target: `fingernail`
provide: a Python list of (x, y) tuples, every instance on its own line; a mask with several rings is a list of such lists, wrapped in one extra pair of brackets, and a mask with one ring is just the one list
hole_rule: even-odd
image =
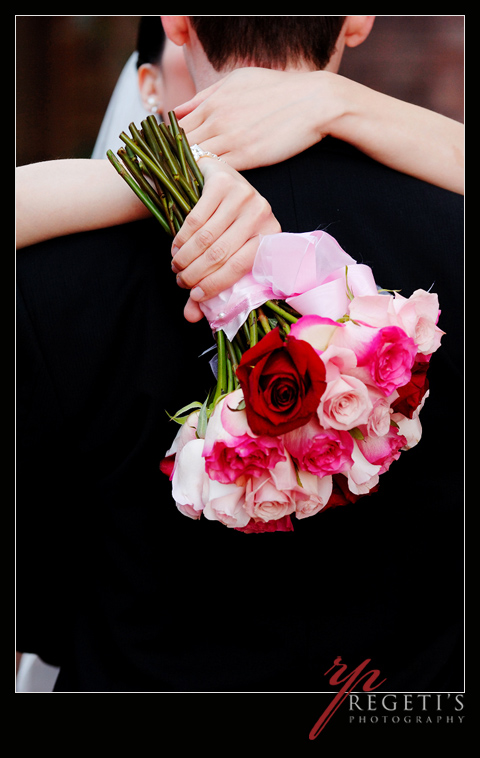
[(171, 265), (171, 268), (174, 274), (178, 274), (180, 272), (180, 268), (179, 270), (173, 261)]
[(176, 245), (172, 245), (171, 252), (172, 257), (174, 257), (179, 250), (179, 249)]
[(191, 290), (190, 295), (191, 298), (196, 301), (200, 301), (201, 299), (205, 297), (205, 293), (202, 288), (197, 286)]
[(187, 289), (185, 288), (187, 288), (183, 282), (180, 275), (177, 275), (176, 280), (177, 285), (181, 288)]

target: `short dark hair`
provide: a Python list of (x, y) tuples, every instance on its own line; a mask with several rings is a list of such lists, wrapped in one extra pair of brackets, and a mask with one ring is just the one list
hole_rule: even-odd
[(316, 69), (324, 69), (333, 53), (346, 16), (191, 16), (189, 18), (210, 63), (216, 71), (224, 70), (237, 65), (249, 65), (270, 68), (284, 68), (299, 60), (313, 64)]

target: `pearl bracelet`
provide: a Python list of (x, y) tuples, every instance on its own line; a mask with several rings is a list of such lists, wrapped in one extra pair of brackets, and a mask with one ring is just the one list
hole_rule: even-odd
[(213, 158), (225, 163), (225, 161), (215, 154), (211, 152), (203, 150), (198, 144), (191, 145), (191, 149), (194, 159), (198, 162), (199, 159), (203, 157), (208, 157)]

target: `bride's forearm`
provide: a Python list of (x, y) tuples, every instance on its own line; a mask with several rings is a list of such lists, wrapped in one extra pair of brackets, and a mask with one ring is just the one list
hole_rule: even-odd
[(464, 194), (464, 124), (427, 109), (396, 99), (335, 74), (335, 95), (339, 103), (338, 110), (339, 115), (329, 125), (329, 134), (355, 146), (371, 157), (392, 168), (411, 175), (452, 191)]
[(26, 165), (16, 168), (16, 243), (17, 249), (55, 237), (87, 230), (101, 228), (136, 220), (148, 216), (148, 211), (112, 167), (108, 160), (74, 159), (61, 159)]

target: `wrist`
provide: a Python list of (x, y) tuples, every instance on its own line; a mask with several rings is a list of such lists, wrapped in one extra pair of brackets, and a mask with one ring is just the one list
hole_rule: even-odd
[(346, 136), (352, 132), (352, 119), (361, 118), (362, 111), (364, 111), (364, 105), (360, 92), (361, 85), (336, 73), (328, 71), (313, 72), (317, 78), (315, 95), (312, 99), (315, 105), (315, 114), (314, 119), (321, 138), (329, 135), (335, 138), (346, 140)]

